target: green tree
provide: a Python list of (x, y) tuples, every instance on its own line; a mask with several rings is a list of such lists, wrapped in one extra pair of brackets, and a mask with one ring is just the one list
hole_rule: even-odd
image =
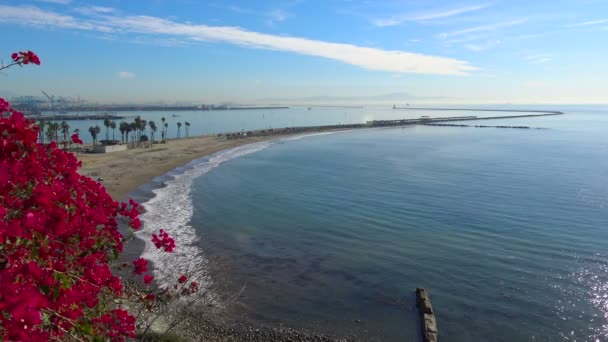
[(40, 120), (39, 122), (38, 120), (39, 134), (39, 142), (43, 144), (44, 144), (44, 137), (46, 122), (42, 120)]
[(117, 126), (115, 121), (111, 121), (110, 126), (112, 130), (112, 140), (115, 141), (115, 130)]
[(157, 128), (157, 127), (154, 121), (151, 120), (149, 123), (150, 131), (151, 143), (154, 144), (154, 133), (156, 132)]
[[(129, 126), (128, 122), (122, 121), (119, 126), (119, 130), (121, 133), (121, 142), (124, 143), (125, 143), (125, 136), (127, 133)], [(128, 142), (128, 135), (127, 138), (127, 144)]]
[(97, 139), (99, 126), (90, 126), (89, 129), (89, 133), (90, 133), (93, 140), (93, 146), (96, 146)]
[(61, 124), (61, 132), (63, 136), (63, 140), (64, 150), (67, 150), (68, 140), (70, 126), (69, 125), (66, 121), (62, 121)]
[(109, 129), (111, 122), (111, 120), (109, 116), (106, 116), (103, 123), (106, 128), (106, 144), (109, 139)]

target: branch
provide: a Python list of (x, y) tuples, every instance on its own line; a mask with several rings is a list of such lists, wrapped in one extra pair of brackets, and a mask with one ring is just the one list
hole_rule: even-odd
[(5, 66), (3, 63), (1, 67), (0, 65), (0, 71), (1, 71), (15, 65), (20, 65), (20, 63), (18, 62), (14, 62)]

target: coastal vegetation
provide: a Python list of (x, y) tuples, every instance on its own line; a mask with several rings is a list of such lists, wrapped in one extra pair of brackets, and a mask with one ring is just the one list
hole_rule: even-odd
[[(198, 284), (191, 275), (179, 275), (171, 287), (156, 289), (150, 286), (155, 278), (149, 273), (147, 260), (140, 258), (127, 262), (120, 258), (128, 238), (119, 232), (122, 225), (131, 231), (140, 229), (139, 206), (133, 199), (122, 203), (114, 201), (101, 184), (77, 173), (81, 164), (73, 154), (58, 148), (58, 131), (62, 131), (64, 141), (68, 140), (69, 125), (56, 123), (38, 124), (11, 107), (7, 101), (0, 97), (0, 339), (7, 341), (91, 340), (98, 341), (106, 340), (121, 341), (136, 336), (137, 327), (143, 327), (143, 335), (148, 331), (151, 323), (148, 316), (138, 314), (153, 307), (153, 303), (160, 299), (166, 302), (177, 297), (190, 296), (198, 291)], [(174, 240), (162, 229), (156, 234), (151, 234), (152, 242), (161, 252), (170, 253), (176, 248)], [(13, 53), (11, 64), (0, 69), (16, 65), (40, 64), (40, 60), (32, 51)], [(144, 284), (145, 292), (134, 291), (124, 285), (124, 280), (116, 275), (120, 270), (128, 277)], [(69, 140), (71, 144), (83, 145), (78, 133), (73, 133)], [(95, 143), (100, 130), (97, 125), (89, 129)], [(41, 127), (46, 127), (48, 143), (44, 143)]]

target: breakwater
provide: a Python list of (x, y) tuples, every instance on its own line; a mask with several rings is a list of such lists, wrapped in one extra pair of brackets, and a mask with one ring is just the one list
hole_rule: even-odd
[(423, 342), (437, 342), (437, 337), (438, 333), (436, 317), (435, 316), (428, 292), (423, 288), (416, 288), (417, 305), (419, 312), (420, 317), (422, 334), (422, 338)]
[(521, 126), (516, 126), (494, 125), (477, 125), (455, 124), (451, 124), (431, 123), (427, 123), (423, 125), (432, 126), (453, 127), (464, 127), (485, 128), (500, 128), (521, 129), (546, 129), (544, 128), (539, 127)]
[[(489, 120), (508, 119), (562, 115), (562, 112), (544, 112), (540, 113), (536, 114), (529, 114), (502, 116), (485, 117), (471, 116), (441, 117), (424, 117), (412, 119), (386, 120), (374, 120), (359, 124), (335, 125), (276, 128), (235, 132), (231, 132), (218, 134), (218, 136), (230, 139), (235, 139), (259, 136), (294, 134), (309, 133), (335, 130), (358, 129), (381, 127), (393, 127), (413, 125), (431, 125), (435, 123), (481, 120)], [(500, 128), (524, 128), (524, 126), (504, 126)]]
[(103, 113), (98, 114), (68, 114), (46, 115), (31, 115), (27, 116), (28, 119), (32, 119), (38, 121), (54, 121), (77, 120), (103, 120), (107, 118), (114, 120), (120, 120), (135, 116), (130, 116), (113, 114)]
[(563, 112), (559, 111), (540, 110), (520, 109), (489, 109), (467, 108), (449, 108), (427, 107), (429, 108), (421, 107), (393, 107), (393, 109), (398, 110), (418, 110), (441, 111), (467, 111), (476, 112), (474, 111), (483, 112), (503, 112), (526, 113), (534, 113), (557, 114), (564, 114)]

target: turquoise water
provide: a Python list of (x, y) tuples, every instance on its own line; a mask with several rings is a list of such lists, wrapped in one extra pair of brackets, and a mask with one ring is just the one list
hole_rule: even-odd
[(443, 341), (608, 341), (608, 113), (593, 111), (548, 118), (533, 118), (479, 123), (525, 125), (547, 129), (538, 130), (417, 126), (326, 134), (259, 145), (193, 163), (163, 189), (156, 190), (157, 202), (147, 204), (148, 211), (167, 212), (157, 204), (171, 197), (185, 210), (183, 223), (162, 222), (178, 233), (187, 230), (197, 236), (186, 241), (197, 250), (189, 254), (205, 259), (211, 289), (225, 297), (246, 286), (234, 310), (251, 319), (294, 326), (319, 326), (331, 332), (359, 332), (364, 340), (409, 341), (419, 336), (414, 291), (418, 285), (429, 289)]

